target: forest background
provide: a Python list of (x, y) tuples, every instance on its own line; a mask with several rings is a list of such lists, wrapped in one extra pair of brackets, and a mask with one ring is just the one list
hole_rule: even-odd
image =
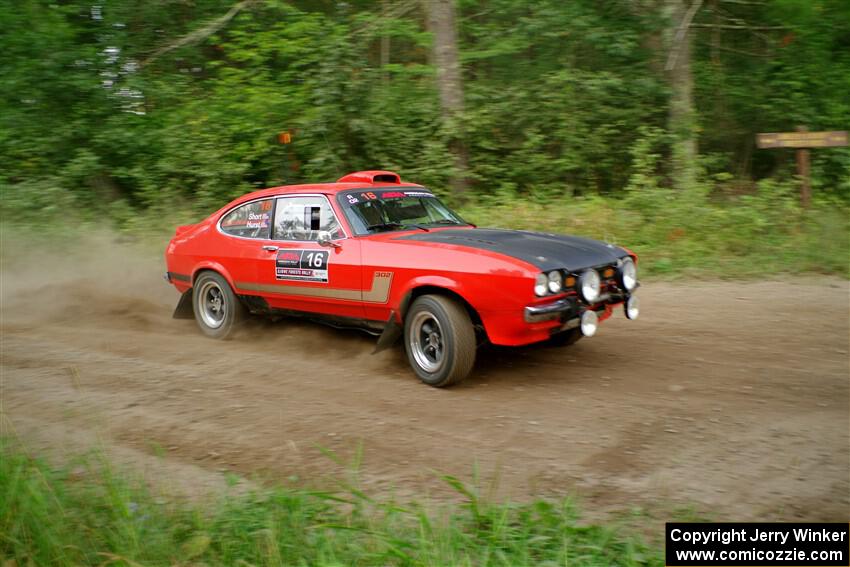
[(428, 185), (477, 224), (582, 234), (614, 241), (636, 250), (650, 273), (744, 275), (778, 271), (848, 272), (848, 204), (850, 200), (850, 148), (812, 150), (813, 204), (801, 207), (793, 149), (756, 149), (757, 132), (850, 129), (850, 4), (844, 0), (292, 0), (133, 0), (81, 1), (3, 0), (0, 4), (0, 183), (3, 226), (60, 229), (108, 224), (130, 234), (153, 235), (160, 245), (178, 223), (195, 221), (244, 192), (273, 185), (334, 180), (350, 171), (379, 168), (398, 171), (404, 179)]

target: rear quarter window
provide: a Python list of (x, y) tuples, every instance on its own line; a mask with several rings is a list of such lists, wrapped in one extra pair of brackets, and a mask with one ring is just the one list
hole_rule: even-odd
[(273, 205), (273, 199), (256, 201), (240, 206), (226, 214), (220, 222), (220, 230), (226, 234), (246, 238), (258, 238), (265, 239), (269, 238)]

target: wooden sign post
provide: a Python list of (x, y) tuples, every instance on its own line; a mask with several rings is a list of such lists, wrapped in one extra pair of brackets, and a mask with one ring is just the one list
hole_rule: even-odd
[(810, 170), (810, 161), (809, 148), (814, 148), (848, 146), (848, 131), (840, 131), (808, 132), (806, 127), (798, 126), (796, 132), (773, 133), (757, 133), (757, 147), (761, 149), (774, 148), (796, 148), (797, 172), (801, 179), (801, 203), (804, 207), (808, 207), (811, 197)]

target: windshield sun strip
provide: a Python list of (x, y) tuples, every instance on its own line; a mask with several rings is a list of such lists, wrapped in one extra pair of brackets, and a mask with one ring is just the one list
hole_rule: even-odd
[[(427, 189), (416, 187), (404, 187), (402, 188), (362, 188), (344, 191), (337, 194), (337, 201), (348, 220), (355, 235), (360, 236), (392, 231), (403, 231), (417, 229), (425, 230), (429, 227), (471, 226)], [(418, 220), (422, 217), (392, 218), (384, 204), (402, 199), (415, 199), (427, 217), (428, 221)], [(369, 202), (380, 203), (379, 218), (368, 219), (363, 213), (363, 206)], [(436, 220), (434, 216), (441, 216)]]

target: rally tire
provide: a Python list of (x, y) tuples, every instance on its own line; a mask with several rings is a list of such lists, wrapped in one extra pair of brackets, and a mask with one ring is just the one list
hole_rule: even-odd
[(220, 274), (212, 271), (204, 271), (194, 281), (192, 303), (195, 319), (201, 331), (209, 337), (221, 340), (226, 340), (232, 337), (235, 330), (245, 317), (245, 308), (228, 283)]
[(546, 342), (547, 345), (555, 347), (566, 347), (574, 344), (583, 338), (580, 328), (575, 328), (557, 334), (550, 337)]
[(424, 295), (414, 301), (405, 317), (404, 336), (405, 349), (411, 366), (419, 379), (426, 384), (436, 387), (446, 387), (459, 382), (468, 376), (474, 365), (476, 354), (476, 338), (474, 328), (468, 312), (459, 302), (451, 298), (439, 295)]

